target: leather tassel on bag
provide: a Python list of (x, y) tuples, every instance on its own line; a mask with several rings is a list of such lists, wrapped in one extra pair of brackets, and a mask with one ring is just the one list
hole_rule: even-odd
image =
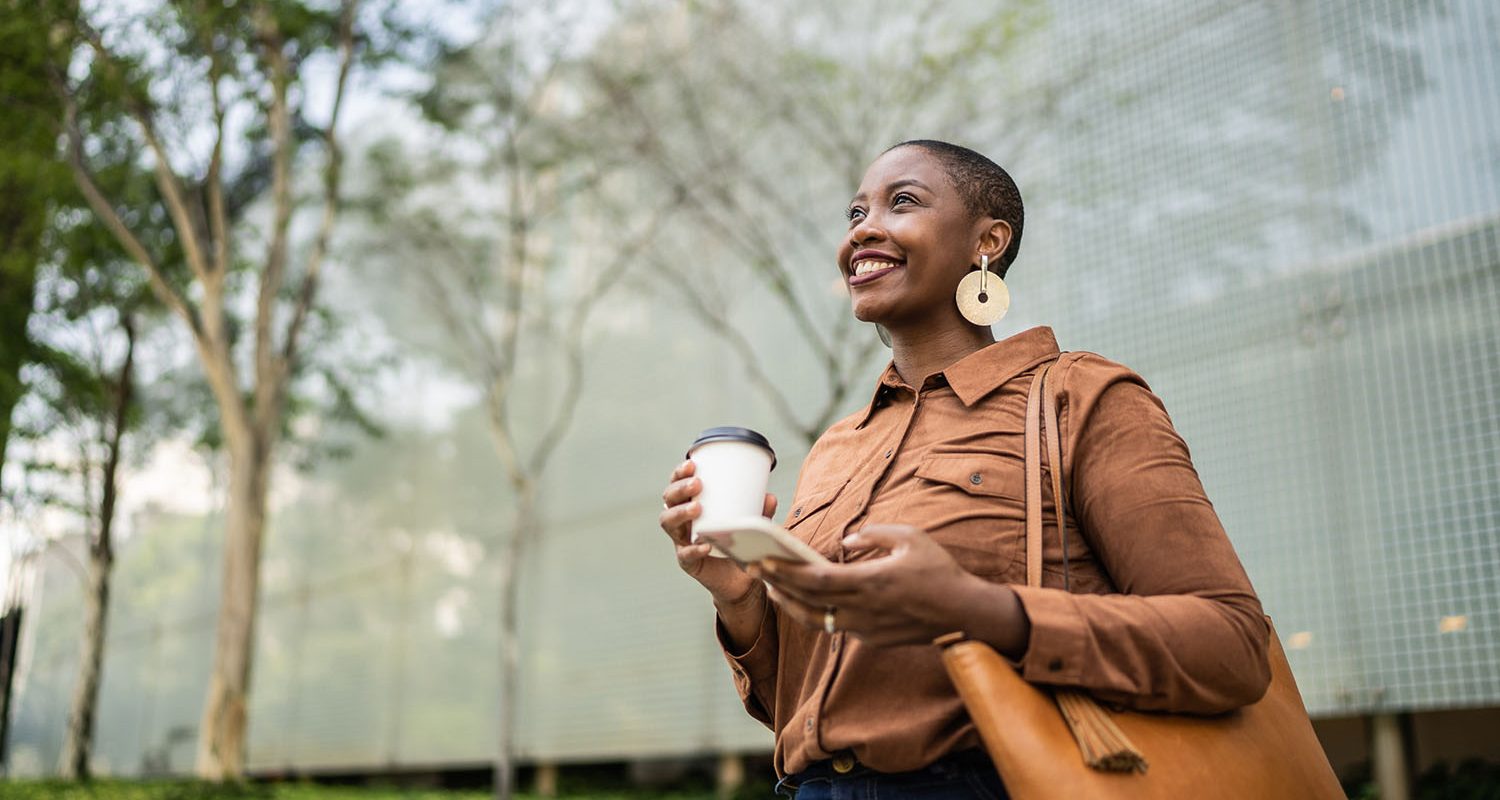
[(1086, 764), (1095, 769), (1116, 772), (1147, 772), (1148, 762), (1106, 711), (1091, 696), (1072, 690), (1055, 690), (1054, 699), (1078, 745)]

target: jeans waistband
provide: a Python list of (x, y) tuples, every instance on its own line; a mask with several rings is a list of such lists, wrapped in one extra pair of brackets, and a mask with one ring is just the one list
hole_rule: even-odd
[[(929, 775), (950, 776), (954, 771), (978, 768), (993, 771), (994, 767), (987, 752), (980, 748), (973, 748), (947, 754), (920, 769), (898, 773), (878, 773), (893, 778)], [(805, 770), (787, 776), (776, 784), (778, 793), (783, 786), (793, 790), (808, 780), (823, 778), (838, 780), (857, 778), (877, 772), (856, 760), (853, 768), (842, 773), (834, 768), (832, 760), (822, 760), (809, 765)]]

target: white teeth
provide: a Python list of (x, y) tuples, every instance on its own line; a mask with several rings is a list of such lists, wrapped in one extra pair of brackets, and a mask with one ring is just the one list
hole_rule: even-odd
[(891, 262), (880, 260), (862, 260), (854, 264), (854, 275), (858, 276), (867, 274), (873, 272), (895, 267), (897, 265)]

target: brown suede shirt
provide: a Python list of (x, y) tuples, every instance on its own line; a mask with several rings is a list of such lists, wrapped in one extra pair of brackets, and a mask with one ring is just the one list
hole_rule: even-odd
[[(1017, 666), (1027, 681), (1081, 687), (1103, 700), (1137, 708), (1206, 713), (1228, 710), (1258, 700), (1268, 683), (1267, 630), (1259, 601), (1199, 481), (1186, 445), (1143, 379), (1125, 367), (1087, 351), (1064, 354), (1048, 380), (1057, 397), (1069, 518), (1070, 593), (1062, 590), (1062, 549), (1054, 527), (1050, 479), (1043, 478), (1046, 527), (1043, 588), (1026, 588), (1024, 555), (1023, 428), (1028, 386), (1037, 366), (1059, 355), (1052, 329), (1036, 326), (969, 355), (915, 389), (888, 366), (869, 405), (832, 426), (814, 445), (802, 467), (783, 525), (834, 561), (844, 560), (843, 536), (869, 523), (904, 523), (922, 528), (947, 548), (966, 570), (991, 581), (1014, 584), (1032, 626), (1027, 651)], [(722, 624), (716, 626), (748, 713), (775, 731), (775, 767), (781, 777), (842, 752), (881, 772), (919, 769), (948, 752), (982, 745), (932, 645), (872, 647), (847, 634), (808, 630), (771, 606), (755, 643), (743, 654), (732, 651)]]

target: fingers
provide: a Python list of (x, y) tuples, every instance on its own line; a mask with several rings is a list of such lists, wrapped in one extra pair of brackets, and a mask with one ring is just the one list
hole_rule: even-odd
[(823, 615), (827, 608), (826, 604), (818, 605), (812, 604), (792, 596), (781, 590), (776, 585), (770, 584), (767, 589), (769, 598), (789, 616), (795, 621), (810, 628), (823, 629)]
[(689, 460), (681, 463), (673, 470), (669, 483), (663, 494), (664, 509), (659, 516), (660, 526), (679, 547), (691, 544), (690, 524), (701, 512), (701, 506), (693, 500), (701, 491), (701, 481), (694, 476), (695, 464)]
[(771, 584), (767, 590), (769, 599), (795, 622), (815, 631), (824, 631), (825, 615), (831, 606), (834, 610), (835, 629), (865, 639), (873, 634), (878, 636), (885, 622), (878, 617), (856, 607), (845, 607), (829, 603), (811, 603), (790, 595)]
[(694, 574), (698, 568), (706, 558), (710, 557), (711, 545), (705, 544), (678, 545), (676, 552), (679, 566), (690, 574)]
[(678, 546), (691, 545), (691, 522), (701, 514), (701, 506), (696, 500), (664, 509), (659, 515), (660, 526)]
[(688, 502), (702, 492), (701, 480), (695, 477), (687, 477), (670, 482), (663, 494), (663, 499), (668, 507)]
[(765, 497), (763, 508), (763, 516), (769, 519), (773, 519), (776, 510), (778, 506), (777, 498), (773, 494), (767, 493)]
[(922, 531), (914, 526), (889, 524), (872, 524), (864, 527), (855, 533), (844, 538), (845, 545), (869, 548), (878, 547), (889, 549), (892, 553), (907, 549), (923, 538)]
[(834, 605), (861, 595), (867, 586), (868, 579), (859, 575), (867, 570), (857, 569), (864, 565), (821, 565), (797, 564), (767, 559), (763, 567), (763, 578), (786, 594), (816, 606)]

